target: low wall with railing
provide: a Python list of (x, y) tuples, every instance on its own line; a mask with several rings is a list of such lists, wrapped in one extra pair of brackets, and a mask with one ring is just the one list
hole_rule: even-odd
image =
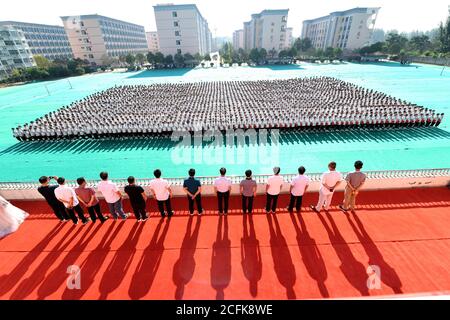
[[(410, 188), (433, 187), (444, 187), (449, 185), (450, 181), (450, 168), (445, 168), (441, 169), (402, 170), (380, 171), (371, 171), (365, 172), (367, 175), (367, 180), (364, 186), (365, 190), (405, 189)], [(40, 183), (10, 182), (0, 182), (0, 195), (9, 200), (42, 200), (42, 196), (36, 191)], [(198, 177), (202, 184), (202, 194), (206, 196), (214, 194), (213, 182), (217, 177)], [(183, 185), (184, 178), (167, 178), (172, 187), (173, 196), (184, 196)], [(321, 173), (307, 174), (311, 181), (308, 192), (317, 192), (320, 186)], [(265, 183), (270, 175), (254, 175), (253, 177), (258, 184), (257, 193), (261, 194), (265, 193)], [(246, 177), (242, 176), (229, 176), (233, 184), (231, 194), (239, 194), (239, 183)], [(297, 174), (284, 174), (283, 177), (285, 181), (282, 189), (282, 193), (288, 193), (289, 189), (290, 183)], [(151, 178), (136, 179), (136, 183), (142, 185), (144, 188), (149, 186)], [(123, 190), (123, 187), (127, 185), (126, 179), (110, 179), (114, 182)], [(87, 180), (88, 186), (95, 187), (99, 180)], [(77, 185), (75, 181), (66, 181), (69, 186), (76, 187)], [(345, 185), (343, 182), (337, 189), (337, 191), (343, 190)], [(101, 193), (97, 197), (102, 198)]]

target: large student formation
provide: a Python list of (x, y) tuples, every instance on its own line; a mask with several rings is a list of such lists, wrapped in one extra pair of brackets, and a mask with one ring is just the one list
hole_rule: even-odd
[[(40, 185), (38, 191), (44, 197), (58, 219), (62, 222), (72, 220), (75, 225), (80, 221), (85, 224), (99, 220), (102, 224), (110, 217), (103, 213), (95, 189), (87, 186), (86, 180), (82, 177), (77, 179), (78, 187), (74, 188), (67, 185), (64, 177), (48, 176), (43, 176), (39, 178)], [(317, 205), (310, 207), (314, 212), (319, 213), (322, 209), (329, 210), (334, 191), (340, 184), (346, 182), (343, 203), (339, 206), (342, 211), (354, 210), (356, 197), (366, 181), (366, 176), (361, 170), (364, 164), (360, 161), (355, 161), (354, 166), (355, 170), (344, 177), (336, 168), (336, 163), (331, 161), (328, 165), (328, 170), (322, 174)], [(128, 197), (137, 222), (145, 222), (149, 217), (146, 207), (150, 197), (156, 201), (162, 218), (171, 217), (174, 213), (171, 202), (172, 194), (171, 186), (167, 180), (162, 178), (162, 171), (157, 168), (154, 172), (154, 178), (147, 189), (137, 184), (134, 177), (130, 176), (128, 180), (128, 185), (124, 187), (124, 192)], [(290, 199), (286, 209), (291, 213), (301, 211), (302, 205), (302, 198), (308, 188), (310, 181), (306, 173), (306, 168), (301, 165), (298, 169), (298, 175), (290, 181), (284, 181), (279, 167), (273, 167), (273, 175), (268, 178), (265, 184), (266, 198), (265, 210), (267, 214), (275, 214), (278, 207), (278, 198), (284, 183), (289, 182), (290, 186)], [(109, 212), (114, 220), (121, 219), (125, 220), (131, 215), (123, 211), (123, 195), (116, 184), (110, 180), (107, 172), (100, 172), (101, 181), (97, 184), (96, 188), (102, 195), (108, 206)], [(191, 215), (195, 213), (195, 207), (199, 216), (203, 214), (202, 200), (202, 184), (195, 176), (195, 169), (189, 169), (188, 176), (182, 185), (187, 198), (187, 206)], [(225, 168), (219, 168), (220, 175), (213, 181), (214, 189), (217, 197), (219, 215), (227, 215), (232, 184), (231, 179), (227, 177)], [(246, 170), (244, 179), (240, 182), (240, 194), (242, 198), (242, 214), (252, 214), (257, 188), (257, 183), (252, 177), (252, 170)], [(89, 213), (89, 219), (85, 215), (85, 209)], [(56, 184), (50, 182), (56, 179)]]
[(277, 128), (324, 129), (411, 126), (437, 126), (442, 122), (443, 114), (381, 93), (330, 77), (311, 77), (280, 80), (234, 81), (118, 86), (90, 95), (83, 99), (49, 113), (35, 120), (12, 129), (14, 137), (21, 141), (90, 138), (120, 138), (134, 136), (150, 136), (177, 131), (184, 131)]

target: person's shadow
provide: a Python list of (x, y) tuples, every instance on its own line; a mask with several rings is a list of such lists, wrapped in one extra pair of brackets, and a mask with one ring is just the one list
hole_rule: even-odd
[(92, 250), (84, 261), (79, 266), (82, 273), (82, 286), (76, 290), (71, 290), (66, 288), (62, 296), (62, 300), (78, 300), (84, 295), (94, 282), (95, 278), (98, 277), (98, 273), (110, 251), (110, 247), (112, 242), (117, 236), (125, 224), (121, 222), (113, 221), (110, 224), (103, 237), (95, 249)]
[(350, 224), (367, 254), (369, 258), (368, 264), (378, 266), (381, 272), (379, 276), (380, 280), (394, 291), (394, 293), (399, 294), (403, 293), (401, 289), (402, 283), (398, 275), (394, 269), (385, 261), (381, 253), (375, 243), (371, 238), (365, 229), (364, 226), (358, 216), (353, 211), (352, 215), (356, 223), (356, 225), (353, 223), (349, 215), (347, 213), (347, 217)]
[(193, 216), (189, 216), (189, 218), (182, 244), (180, 248), (180, 254), (178, 259), (174, 264), (172, 277), (173, 281), (176, 286), (175, 299), (179, 300), (183, 298), (185, 285), (190, 282), (193, 276), (195, 269), (196, 265), (194, 257), (197, 245), (197, 241), (199, 233), (201, 222), (201, 217), (197, 217), (194, 229), (192, 232)]
[(139, 299), (145, 296), (149, 291), (152, 285), (158, 271), (164, 251), (164, 241), (166, 237), (170, 223), (170, 219), (166, 220), (165, 225), (161, 233), (161, 230), (164, 219), (160, 219), (149, 244), (143, 252), (132, 278), (129, 290), (129, 295), (131, 299)]
[(286, 240), (283, 235), (280, 228), (276, 215), (267, 214), (267, 218), (270, 232), (270, 245), (274, 266), (275, 272), (279, 281), (286, 289), (287, 299), (296, 299), (296, 295), (293, 287), (294, 287), (296, 280), (296, 272)]
[(136, 251), (136, 246), (145, 224), (143, 223), (135, 223), (129, 233), (127, 239), (124, 240), (121, 246), (117, 249), (113, 258), (104, 273), (99, 286), (100, 295), (99, 300), (106, 300), (109, 294), (119, 287), (129, 269)]
[(302, 259), (310, 277), (314, 279), (317, 284), (322, 297), (326, 298), (330, 296), (327, 288), (325, 284), (327, 277), (327, 272), (325, 264), (322, 256), (316, 243), (315, 239), (311, 238), (311, 237), (306, 227), (306, 225), (301, 214), (297, 214), (300, 225), (297, 222), (296, 218), (294, 214), (290, 214), (290, 216), (297, 234), (297, 240)]
[(322, 214), (317, 214), (328, 234), (332, 246), (341, 262), (340, 268), (347, 281), (364, 296), (368, 296), (369, 294), (367, 283), (367, 272), (365, 266), (355, 258), (349, 246), (337, 227), (332, 217), (329, 213), (325, 213), (331, 226), (329, 226)]
[[(74, 245), (55, 269), (47, 275), (38, 290), (38, 300), (44, 299), (53, 293), (57, 291), (60, 286), (66, 281), (68, 276), (67, 271), (68, 266), (76, 264), (76, 261), (83, 252), (89, 243), (95, 236), (98, 231), (101, 227), (101, 225), (97, 225), (97, 227), (93, 230), (91, 230), (95, 226), (91, 223), (87, 228), (83, 230), (83, 233), (79, 241)], [(51, 261), (48, 262), (53, 264), (55, 260)], [(58, 256), (62, 253), (59, 251)]]
[(258, 283), (262, 276), (262, 262), (259, 241), (257, 238), (253, 221), (253, 216), (250, 214), (243, 214), (243, 236), (241, 239), (241, 263), (243, 270), (245, 276), (249, 282), (249, 287), (250, 293), (252, 297), (256, 297), (258, 293)]
[(213, 245), (212, 249), (211, 268), (211, 286), (217, 291), (216, 298), (218, 300), (224, 300), (224, 289), (229, 285), (231, 278), (231, 242), (228, 237), (228, 220), (227, 216), (221, 216), (219, 218), (217, 230), (216, 240)]
[[(32, 248), (14, 268), (9, 274), (4, 275), (0, 276), (0, 297), (4, 295), (10, 291), (16, 285), (21, 281), (23, 277), (38, 258), (39, 256), (43, 254), (45, 249), (48, 245), (58, 234), (63, 228), (63, 223), (58, 223), (49, 233)], [(62, 238), (65, 240), (69, 234), (71, 232), (76, 228), (73, 225), (68, 231), (68, 233)]]

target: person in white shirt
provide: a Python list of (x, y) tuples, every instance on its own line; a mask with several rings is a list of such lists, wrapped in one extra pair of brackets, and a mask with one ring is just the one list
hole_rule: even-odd
[(154, 172), (155, 179), (150, 181), (150, 189), (152, 196), (156, 199), (158, 206), (160, 212), (162, 217), (165, 217), (164, 205), (169, 219), (174, 213), (172, 209), (171, 202), (172, 193), (169, 182), (166, 180), (161, 178), (161, 170), (157, 169)]
[(284, 180), (282, 179), (284, 178), (279, 175), (280, 171), (280, 167), (274, 167), (273, 169), (274, 175), (268, 178), (268, 180), (266, 186), (266, 194), (267, 198), (266, 205), (266, 213), (270, 213), (270, 212), (274, 213), (276, 212), (277, 202), (279, 194), (281, 191)]
[(214, 180), (214, 191), (216, 192), (218, 199), (218, 205), (219, 215), (223, 214), (227, 216), (229, 204), (229, 199), (232, 183), (230, 179), (226, 177), (225, 178), (226, 171), (225, 167), (220, 169), (220, 174), (221, 176)]
[(116, 184), (108, 180), (108, 172), (101, 172), (100, 177), (102, 181), (97, 185), (97, 189), (101, 192), (104, 198), (108, 205), (111, 214), (116, 221), (119, 216), (124, 220), (128, 219), (128, 214), (124, 214), (122, 203), (122, 195)]
[(333, 195), (335, 190), (342, 181), (343, 180), (341, 172), (336, 171), (336, 162), (330, 162), (328, 166), (329, 171), (323, 174), (321, 180), (321, 185), (319, 191), (319, 198), (317, 206), (310, 205), (311, 209), (317, 213), (319, 213), (323, 206), (326, 211), (328, 211), (330, 206)]
[(293, 213), (294, 204), (298, 213), (301, 210), (302, 198), (308, 187), (310, 179), (304, 174), (306, 170), (303, 166), (299, 166), (298, 171), (299, 175), (298, 175), (292, 180), (290, 188), (290, 193), (291, 195), (288, 210), (291, 213)]
[(60, 176), (57, 180), (59, 187), (56, 188), (54, 192), (56, 197), (59, 201), (63, 203), (66, 208), (68, 214), (76, 226), (78, 224), (78, 220), (75, 214), (75, 212), (77, 213), (79, 218), (85, 226), (91, 219), (84, 216), (83, 210), (79, 203), (77, 196), (73, 188), (69, 187), (65, 184), (65, 178)]

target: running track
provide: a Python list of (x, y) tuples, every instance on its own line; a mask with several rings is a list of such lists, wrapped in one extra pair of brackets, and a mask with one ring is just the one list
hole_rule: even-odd
[[(259, 197), (253, 216), (243, 216), (237, 211), (240, 199), (232, 198), (232, 213), (221, 219), (215, 212), (215, 199), (205, 198), (206, 215), (190, 217), (186, 212), (180, 211), (170, 220), (161, 220), (155, 212), (146, 223), (136, 223), (136, 219), (75, 227), (71, 223), (59, 224), (48, 211), (48, 207), (42, 202), (15, 202), (19, 206), (32, 214), (16, 233), (0, 240), (0, 299), (281, 299), (334, 298), (450, 291), (450, 190), (445, 188), (362, 192), (359, 198), (360, 207), (356, 214), (343, 214), (334, 207), (329, 214), (315, 214), (305, 207), (317, 200), (317, 194), (305, 195), (303, 213), (290, 215), (284, 210), (269, 216), (262, 212), (264, 197)], [(66, 289), (67, 269), (71, 265), (81, 266), (81, 290)], [(378, 265), (381, 270), (381, 289), (367, 289), (367, 265)], [(185, 198), (174, 200), (174, 208), (185, 208)], [(343, 198), (338, 192), (334, 198), (334, 206)], [(287, 199), (284, 195), (279, 202), (280, 207), (285, 207)], [(150, 210), (156, 212), (156, 205), (151, 201)]]

